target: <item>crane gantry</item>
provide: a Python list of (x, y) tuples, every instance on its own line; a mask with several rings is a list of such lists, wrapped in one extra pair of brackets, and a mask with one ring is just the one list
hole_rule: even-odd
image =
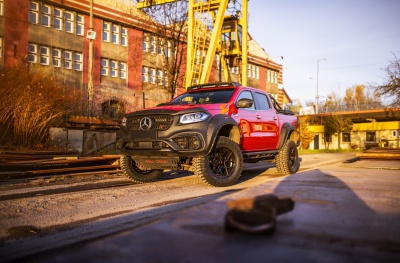
[[(235, 14), (227, 14), (227, 10), (230, 0), (188, 0), (188, 33), (186, 65), (185, 88), (195, 84), (203, 84), (208, 82), (216, 54), (218, 49), (220, 60), (224, 73), (224, 77), (226, 81), (230, 81), (229, 67), (240, 66), (239, 81), (243, 86), (247, 86), (247, 56), (248, 48), (247, 44), (248, 38), (248, 0), (242, 0), (242, 5), (240, 10), (236, 10)], [(138, 9), (164, 4), (181, 1), (179, 0), (139, 0), (137, 5)], [(212, 28), (211, 37), (203, 33), (205, 23), (212, 24)], [(205, 53), (205, 59), (198, 59)]]

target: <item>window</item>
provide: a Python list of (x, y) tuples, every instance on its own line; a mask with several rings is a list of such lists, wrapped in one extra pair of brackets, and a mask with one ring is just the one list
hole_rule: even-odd
[(372, 132), (366, 132), (366, 141), (369, 142), (376, 142), (376, 132), (374, 131)]
[(122, 62), (113, 60), (105, 59), (107, 58), (102, 58), (101, 61), (101, 75), (104, 76), (110, 76), (116, 78), (118, 77), (122, 79), (126, 79), (127, 73), (127, 66), (126, 62)]
[(164, 45), (164, 56), (166, 57), (170, 57), (171, 55), (171, 45), (172, 45), (170, 41), (167, 41), (167, 45)]
[(82, 15), (76, 15), (76, 34), (82, 36), (84, 35), (84, 16)]
[(158, 39), (157, 42), (157, 53), (158, 55), (162, 55), (163, 53), (163, 41), (160, 39)]
[(147, 37), (143, 37), (142, 50), (144, 51), (148, 51), (149, 45)]
[(258, 67), (254, 65), (248, 65), (248, 77), (250, 77), (256, 79), (258, 78)]
[(53, 48), (45, 46), (41, 46), (32, 43), (28, 43), (28, 56), (27, 58), (29, 63), (39, 63), (42, 65), (51, 65), (54, 67), (60, 68), (63, 67), (67, 69), (72, 69), (73, 66), (76, 71), (82, 71), (83, 67), (83, 54), (79, 52), (75, 52), (67, 50), (63, 50), (59, 48)]
[(50, 27), (51, 8), (50, 6), (42, 4), (41, 15), (41, 23), (43, 26)]
[(119, 44), (119, 26), (115, 25), (112, 25), (112, 43), (115, 44)]
[(0, 0), (0, 16), (3, 16), (4, 4), (4, 0)]
[(148, 82), (148, 68), (146, 67), (142, 67), (142, 82)]
[[(250, 91), (244, 91), (242, 92), (241, 92), (237, 100), (238, 102), (241, 99), (250, 99), (254, 101), (253, 97)], [(255, 108), (254, 102), (253, 104), (250, 108), (246, 108), (246, 109), (250, 109), (254, 110)]]
[(77, 71), (82, 71), (83, 57), (82, 53), (80, 53), (76, 52), (75, 54), (74, 52), (74, 69)]
[(164, 84), (163, 83), (163, 71), (161, 70), (157, 70), (157, 76), (156, 83), (160, 85)]
[(69, 33), (74, 33), (74, 14), (70, 12), (67, 12), (66, 10), (65, 15), (65, 31)]
[(342, 142), (351, 142), (351, 140), (350, 133), (342, 133)]
[(163, 82), (164, 86), (168, 86), (168, 74), (166, 70), (164, 72), (164, 84)]
[(110, 40), (110, 23), (104, 22), (103, 23), (103, 31), (102, 40), (106, 42), (109, 42)]
[(154, 53), (155, 53), (155, 45), (156, 45), (155, 41), (155, 37), (151, 37), (150, 40), (150, 47), (149, 52)]
[(63, 11), (61, 9), (55, 8), (54, 10), (53, 27), (58, 30), (62, 30), (63, 20), (62, 22), (63, 18), (62, 20)]
[(400, 137), (400, 130), (392, 130), (392, 134), (391, 132), (392, 137)]
[(61, 50), (59, 49), (53, 49), (52, 52), (52, 65), (55, 67), (61, 67)]
[(128, 40), (127, 42), (128, 38), (128, 29), (123, 27), (121, 27), (121, 45), (126, 46), (127, 46), (128, 42), (127, 44)]
[(49, 65), (50, 59), (50, 51), (49, 47), (41, 46), (40, 49), (40, 64), (45, 65)]
[(28, 62), (32, 63), (36, 63), (37, 61), (37, 46), (38, 45), (34, 44), (29, 43), (28, 46)]
[(39, 10), (39, 4), (37, 2), (31, 1), (29, 3), (29, 22), (31, 23), (38, 24)]
[(110, 76), (113, 77), (118, 77), (118, 62), (113, 60), (111, 60), (109, 64), (110, 66)]
[(257, 108), (260, 110), (266, 110), (270, 109), (269, 102), (267, 96), (264, 94), (263, 94), (256, 92), (255, 95), (255, 97), (257, 101)]
[(71, 69), (72, 69), (72, 52), (70, 51), (64, 51), (64, 68)]
[(126, 79), (126, 71), (127, 67), (125, 62), (120, 62), (119, 64), (119, 68), (120, 72), (119, 77), (123, 79)]
[(258, 79), (259, 79), (259, 67), (256, 66), (255, 69), (255, 78)]
[(151, 68), (150, 67), (148, 72), (149, 78), (149, 82), (154, 83), (155, 81), (155, 70)]
[(108, 68), (109, 66), (108, 59), (101, 59), (101, 75), (106, 76), (108, 76)]

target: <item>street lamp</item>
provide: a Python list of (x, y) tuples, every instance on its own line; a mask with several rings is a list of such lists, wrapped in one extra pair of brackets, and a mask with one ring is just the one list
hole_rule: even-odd
[(317, 62), (317, 78), (316, 93), (316, 114), (318, 114), (318, 98), (319, 100), (318, 91), (318, 86), (319, 70), (319, 62), (323, 60), (327, 61), (325, 60), (327, 59), (318, 59)]

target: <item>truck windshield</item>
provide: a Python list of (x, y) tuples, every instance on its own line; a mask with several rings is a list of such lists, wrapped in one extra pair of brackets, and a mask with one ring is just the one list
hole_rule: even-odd
[(208, 104), (227, 103), (230, 99), (234, 92), (234, 89), (225, 89), (223, 90), (199, 90), (195, 92), (185, 93), (171, 101), (171, 104), (177, 105), (186, 104)]

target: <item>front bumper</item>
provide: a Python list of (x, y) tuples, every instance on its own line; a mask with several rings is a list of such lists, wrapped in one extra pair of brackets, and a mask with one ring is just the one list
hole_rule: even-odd
[(174, 120), (170, 128), (166, 130), (150, 130), (146, 131), (133, 129), (129, 126), (123, 127), (119, 130), (117, 141), (117, 148), (118, 152), (124, 155), (137, 156), (155, 156), (166, 157), (170, 156), (191, 157), (203, 156), (207, 154), (208, 150), (207, 132), (209, 124), (207, 121), (192, 124), (180, 125), (177, 124), (177, 120)]

